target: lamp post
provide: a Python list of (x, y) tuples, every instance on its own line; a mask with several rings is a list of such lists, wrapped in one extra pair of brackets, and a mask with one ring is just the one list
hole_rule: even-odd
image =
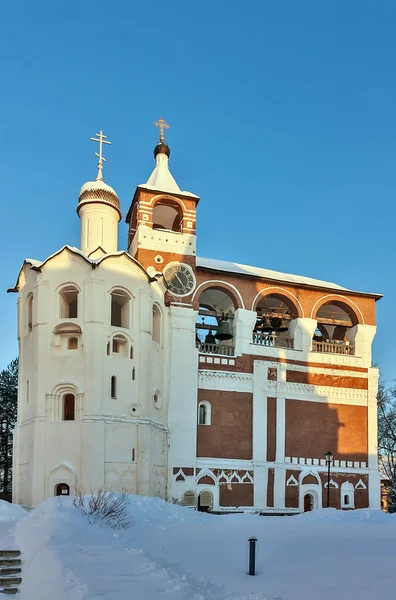
[(325, 455), (326, 462), (328, 469), (327, 490), (327, 508), (329, 508), (330, 504), (330, 468), (333, 461), (334, 456), (332, 452), (329, 450)]

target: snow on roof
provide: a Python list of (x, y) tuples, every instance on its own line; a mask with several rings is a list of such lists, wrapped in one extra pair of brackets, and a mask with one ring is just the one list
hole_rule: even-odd
[[(262, 278), (271, 279), (279, 281), (305, 285), (316, 287), (327, 288), (347, 292), (354, 291), (334, 283), (299, 275), (290, 274), (262, 268), (225, 261), (207, 258), (197, 257), (196, 261), (197, 267), (250, 276), (258, 278)], [(381, 296), (378, 294), (368, 294), (370, 295)]]
[(80, 196), (86, 191), (105, 191), (109, 192), (113, 194), (118, 198), (118, 197), (114, 189), (110, 186), (100, 179), (101, 180), (90, 181), (86, 182), (81, 188), (80, 192)]
[(146, 184), (140, 184), (138, 187), (165, 192), (180, 194), (188, 196), (197, 197), (197, 196), (186, 191), (181, 191), (176, 181), (169, 170), (168, 163), (168, 156), (163, 153), (159, 153), (156, 158), (156, 165)]

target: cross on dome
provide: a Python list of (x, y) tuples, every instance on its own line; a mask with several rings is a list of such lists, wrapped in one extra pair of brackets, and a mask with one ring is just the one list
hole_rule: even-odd
[(95, 153), (99, 160), (98, 163), (98, 174), (96, 180), (103, 180), (103, 162), (107, 162), (103, 155), (103, 144), (111, 145), (111, 141), (107, 141), (107, 137), (103, 133), (101, 129), (100, 132), (95, 134), (97, 138), (91, 137), (91, 140), (95, 142), (99, 142), (99, 153)]
[(163, 143), (164, 143), (165, 140), (164, 133), (167, 128), (168, 130), (170, 126), (166, 122), (161, 116), (160, 118), (156, 123), (155, 121), (155, 126), (159, 129), (160, 137), (160, 142)]

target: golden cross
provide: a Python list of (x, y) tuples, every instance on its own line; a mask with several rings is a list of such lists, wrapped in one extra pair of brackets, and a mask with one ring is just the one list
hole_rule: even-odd
[(99, 153), (95, 153), (99, 160), (98, 163), (98, 173), (97, 180), (103, 180), (103, 162), (106, 162), (106, 160), (103, 156), (103, 144), (111, 145), (111, 141), (107, 141), (107, 136), (103, 135), (102, 129), (100, 132), (95, 134), (98, 138), (91, 137), (91, 141), (99, 142)]
[(160, 119), (156, 122), (155, 123), (156, 127), (158, 127), (160, 134), (160, 142), (163, 143), (164, 143), (165, 140), (164, 135), (164, 131), (170, 127), (161, 116)]

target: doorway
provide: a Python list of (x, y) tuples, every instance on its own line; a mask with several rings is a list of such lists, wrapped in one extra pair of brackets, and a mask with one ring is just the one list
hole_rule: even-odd
[(306, 494), (304, 497), (304, 512), (309, 512), (313, 510), (314, 506), (314, 499), (312, 495), (313, 494)]
[(206, 512), (210, 511), (213, 505), (213, 499), (212, 495), (210, 491), (205, 490), (201, 492), (200, 493), (198, 497), (198, 511), (205, 512)]
[(59, 483), (61, 484), (57, 484), (55, 488), (55, 496), (71, 495), (70, 494), (70, 488), (68, 484), (64, 483)]

